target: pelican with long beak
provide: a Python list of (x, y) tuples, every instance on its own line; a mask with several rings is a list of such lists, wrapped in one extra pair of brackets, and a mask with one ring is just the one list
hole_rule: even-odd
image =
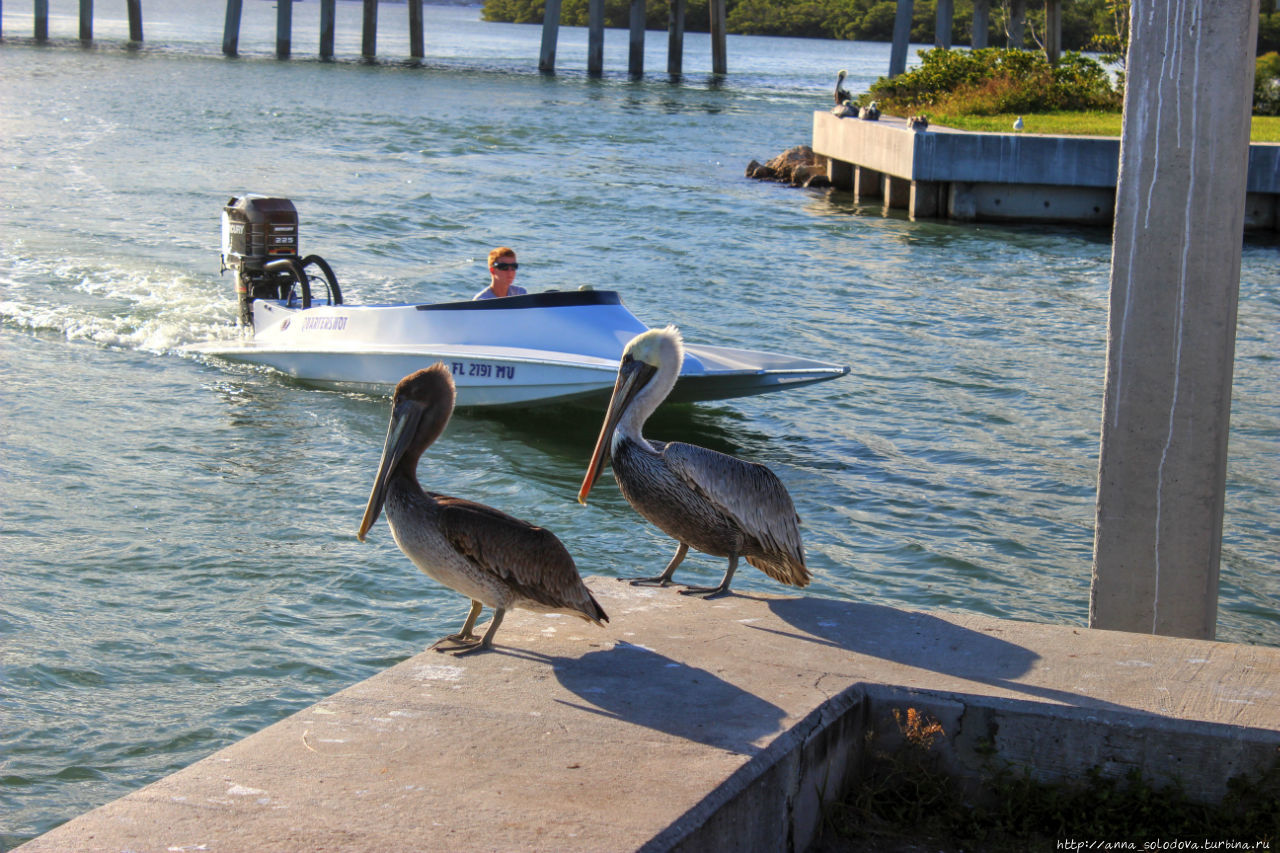
[(835, 107), (839, 107), (852, 99), (849, 91), (843, 87), (843, 83), (847, 75), (847, 71), (843, 69), (838, 71), (834, 94)]
[[(416, 474), (421, 454), (442, 434), (454, 408), (455, 389), (451, 373), (439, 363), (403, 378), (395, 389), (389, 426), (378, 472), (357, 536), (361, 542), (385, 506), (389, 527), (398, 546), (426, 575), (471, 599), (471, 609), (459, 633), (442, 639), (473, 650), (492, 648), (493, 638), (507, 610), (516, 607), (537, 611), (572, 614), (600, 625), (609, 619), (583, 582), (568, 551), (553, 533), (477, 502), (423, 491)], [(492, 622), (482, 639), (472, 633), (478, 616), (485, 605), (494, 610)]]
[(623, 353), (611, 401), (577, 500), (582, 504), (609, 460), (622, 494), (637, 512), (679, 542), (675, 555), (660, 576), (633, 579), (632, 583), (665, 586), (691, 547), (710, 555), (728, 558), (728, 568), (719, 586), (685, 588), (683, 594), (706, 593), (708, 597), (728, 593), (740, 557), (782, 583), (804, 588), (812, 578), (805, 564), (798, 519), (791, 497), (780, 480), (765, 466), (687, 443), (648, 441), (642, 434), (643, 424), (673, 388), (683, 361), (683, 343), (677, 328), (646, 331), (629, 342)]

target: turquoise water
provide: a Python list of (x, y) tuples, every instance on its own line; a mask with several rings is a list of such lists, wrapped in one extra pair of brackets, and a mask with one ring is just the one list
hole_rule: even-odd
[[(386, 428), (387, 400), (306, 389), (272, 374), (183, 356), (182, 345), (229, 334), (235, 311), (229, 278), (218, 276), (219, 210), (229, 197), (248, 191), (292, 197), (301, 215), (303, 249), (330, 259), (351, 302), (466, 298), (484, 285), (484, 252), (502, 242), (520, 250), (520, 283), (532, 289), (612, 286), (648, 324), (677, 323), (690, 341), (791, 351), (851, 365), (850, 377), (790, 393), (660, 412), (649, 434), (693, 441), (766, 463), (788, 484), (800, 511), (816, 595), (1077, 625), (1086, 621), (1110, 262), (1108, 231), (914, 223), (854, 204), (847, 195), (746, 181), (745, 165), (809, 140), (812, 110), (827, 108), (835, 70), (847, 67), (858, 90), (887, 68), (888, 45), (731, 37), (728, 78), (712, 78), (707, 37), (690, 34), (680, 86), (661, 73), (626, 79), (626, 32), (608, 32), (604, 78), (585, 76), (585, 31), (563, 31), (557, 76), (535, 74), (539, 28), (480, 23), (477, 7), (427, 7), (427, 63), (409, 68), (399, 4), (381, 7), (378, 65), (359, 63), (359, 3), (339, 3), (338, 63), (315, 62), (314, 3), (295, 4), (294, 60), (274, 61), (274, 6), (247, 2), (239, 60), (221, 58), (221, 4), (145, 2), (146, 50), (122, 50), (124, 4), (99, 3), (96, 48), (76, 47), (75, 5), (53, 4), (52, 47), (30, 45), (30, 3), (5, 2), (0, 71), (0, 285), (0, 848), (145, 784), (421, 649), (462, 622), (467, 602), (418, 575), (380, 522), (364, 545), (354, 539)], [(423, 461), (422, 482), (541, 522), (563, 538), (585, 575), (660, 570), (674, 549), (603, 480), (585, 509), (573, 501), (599, 424), (593, 412), (458, 416)], [(1219, 629), (1221, 640), (1280, 645), (1278, 547), (1280, 287), (1274, 242), (1249, 240), (1243, 263)], [(721, 561), (691, 556), (688, 579), (718, 580)], [(649, 33), (647, 68), (665, 69), (665, 36)], [(735, 588), (780, 591), (760, 573), (744, 568)]]

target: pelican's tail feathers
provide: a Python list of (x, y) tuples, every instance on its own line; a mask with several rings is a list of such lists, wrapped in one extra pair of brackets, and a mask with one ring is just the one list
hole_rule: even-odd
[(810, 583), (812, 576), (802, 558), (798, 559), (790, 555), (771, 555), (769, 556), (749, 556), (745, 558), (749, 564), (759, 569), (773, 579), (781, 583), (802, 588)]

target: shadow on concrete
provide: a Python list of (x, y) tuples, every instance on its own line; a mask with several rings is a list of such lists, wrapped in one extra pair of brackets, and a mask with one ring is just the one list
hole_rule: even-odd
[(763, 750), (757, 743), (783, 729), (784, 710), (700, 668), (692, 667), (637, 645), (622, 642), (612, 649), (591, 652), (579, 658), (550, 658), (553, 670), (560, 683), (587, 704), (562, 703), (580, 710), (648, 728), (743, 755), (755, 755)]
[[(768, 600), (771, 611), (803, 634), (788, 634), (794, 638), (821, 643), (890, 662), (960, 678), (1075, 707), (1128, 712), (1147, 712), (1072, 692), (1025, 683), (1019, 679), (1030, 673), (1040, 656), (1029, 649), (994, 636), (957, 625), (929, 614), (853, 602), (805, 597)], [(772, 630), (763, 626), (750, 625), (757, 630)]]

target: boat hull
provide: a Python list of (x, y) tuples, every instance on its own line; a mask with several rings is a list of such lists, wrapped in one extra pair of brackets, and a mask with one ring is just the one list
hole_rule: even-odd
[[(254, 337), (189, 347), (202, 355), (270, 368), (308, 385), (388, 395), (402, 377), (439, 361), (449, 367), (455, 378), (458, 407), (522, 407), (606, 399), (612, 390), (621, 353), (629, 339), (648, 329), (609, 291), (551, 293), (481, 302), (379, 306), (327, 306), (302, 310), (264, 299), (253, 302)], [(687, 345), (684, 367), (670, 400), (692, 402), (733, 398), (797, 387), (846, 375), (848, 367), (798, 357), (722, 347)]]

